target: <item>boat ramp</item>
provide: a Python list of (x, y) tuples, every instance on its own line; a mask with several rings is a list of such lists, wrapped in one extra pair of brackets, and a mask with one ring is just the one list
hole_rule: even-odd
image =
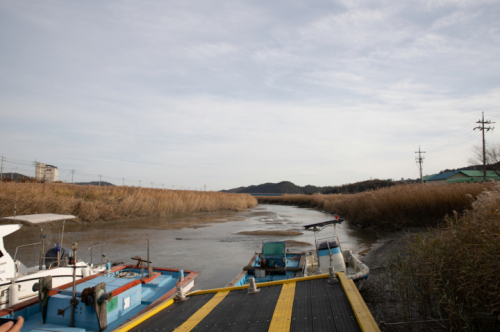
[(252, 292), (249, 285), (191, 292), (185, 301), (169, 300), (116, 329), (115, 332), (164, 332), (171, 331), (180, 332), (197, 331), (314, 331), (380, 331), (376, 323), (352, 280), (346, 278), (343, 272), (338, 272), (335, 281), (327, 274), (269, 282), (257, 284), (257, 292)]

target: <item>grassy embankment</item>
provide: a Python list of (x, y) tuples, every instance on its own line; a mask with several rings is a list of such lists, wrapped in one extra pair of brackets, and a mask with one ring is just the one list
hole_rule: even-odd
[(474, 197), (481, 193), (485, 188), (490, 188), (492, 184), (468, 183), (438, 186), (434, 185), (424, 185), (418, 184), (395, 186), (356, 194), (306, 195), (289, 195), (273, 197), (257, 197), (259, 203), (286, 204), (313, 207), (329, 212), (342, 215), (352, 222), (363, 227), (389, 228), (398, 228), (402, 226), (432, 226), (443, 220), (445, 214), (451, 214), (455, 211), (460, 212), (470, 207)]
[(445, 224), (414, 237), (409, 244), (408, 254), (404, 257), (397, 256), (388, 266), (391, 283), (401, 299), (403, 310), (408, 320), (415, 320), (415, 312), (427, 319), (442, 319), (446, 330), (487, 331), (500, 331), (500, 184), (479, 195), (470, 210), (445, 218)]
[(435, 226), (416, 236), (410, 237), (407, 253), (396, 252), (385, 268), (385, 275), (392, 290), (398, 297), (406, 322), (422, 321), (427, 322), (437, 322), (445, 330), (490, 331), (499, 329), (500, 323), (500, 185), (487, 184), (458, 184), (442, 186), (411, 185), (386, 188), (375, 191), (351, 195), (315, 195), (311, 196), (297, 195), (259, 198), (260, 203), (294, 204), (315, 207), (328, 211), (344, 215), (356, 224), (370, 227)]
[(241, 211), (247, 208), (256, 206), (257, 200), (250, 195), (178, 190), (171, 190), (151, 189), (132, 187), (111, 187), (83, 186), (67, 184), (18, 183), (8, 182), (0, 182), (0, 217), (13, 216), (15, 202), (17, 202), (17, 215), (45, 213), (72, 214), (87, 222), (125, 218), (158, 217), (175, 214), (228, 211)]

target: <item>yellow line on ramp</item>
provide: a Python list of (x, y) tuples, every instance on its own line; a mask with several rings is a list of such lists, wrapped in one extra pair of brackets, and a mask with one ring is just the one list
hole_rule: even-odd
[(288, 283), (283, 285), (272, 319), (270, 324), (269, 331), (284, 332), (290, 331), (290, 327), (292, 314), (295, 290), (296, 283)]
[(229, 291), (226, 291), (218, 293), (209, 301), (195, 313), (186, 321), (180, 326), (173, 331), (175, 332), (186, 332), (190, 331), (204, 319), (229, 293)]

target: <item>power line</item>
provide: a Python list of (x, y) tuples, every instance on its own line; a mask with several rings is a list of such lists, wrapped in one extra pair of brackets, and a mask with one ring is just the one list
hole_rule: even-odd
[[(36, 168), (36, 165), (40, 163), (36, 159), (34, 162), (20, 159), (10, 158), (3, 155), (2, 154), (0, 164), (0, 179), (1, 179), (5, 170), (9, 169), (21, 171), (29, 173), (34, 171), (17, 167), (13, 168), (7, 167), (4, 164), (10, 165), (9, 164), (32, 167)], [(88, 177), (99, 178), (99, 185), (101, 185), (103, 181), (102, 178), (110, 179), (121, 180), (123, 185), (125, 185), (125, 178), (123, 177), (102, 175), (103, 174), (95, 174), (83, 172), (78, 171), (73, 168), (69, 169), (55, 167), (61, 176), (64, 174), (67, 179), (70, 174), (71, 176), (71, 183), (74, 183), (74, 179), (75, 175), (79, 175), (84, 177)], [(140, 188), (143, 180), (134, 179), (126, 179), (129, 181), (139, 181), (139, 186)], [(154, 187), (154, 182), (151, 182), (151, 187), (155, 188)], [(172, 185), (172, 190), (174, 189), (174, 185)], [(35, 171), (35, 178), (36, 176), (36, 169)], [(164, 185), (162, 182), (162, 188)]]
[(467, 143), (475, 138), (474, 132), (470, 132), (450, 142), (435, 149), (430, 150), (429, 153), (439, 152), (440, 151), (450, 149), (464, 144)]

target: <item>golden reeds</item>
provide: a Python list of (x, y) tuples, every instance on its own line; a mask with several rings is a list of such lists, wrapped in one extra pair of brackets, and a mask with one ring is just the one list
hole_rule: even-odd
[(342, 215), (351, 221), (364, 227), (400, 227), (404, 225), (409, 226), (428, 226), (433, 225), (442, 220), (448, 214), (470, 208), (473, 199), (485, 189), (491, 187), (490, 183), (460, 183), (444, 185), (430, 185), (414, 184), (395, 186), (356, 194), (306, 195), (287, 195), (275, 197), (258, 197), (259, 203), (289, 204), (319, 208), (325, 211)]
[(446, 218), (446, 224), (441, 228), (431, 230), (427, 233), (418, 235), (411, 243), (409, 255), (396, 263), (398, 278), (392, 278), (404, 291), (400, 292), (400, 296), (407, 299), (408, 308), (415, 307), (431, 309), (432, 317), (447, 320), (450, 330), (485, 331), (500, 330), (500, 201), (500, 184), (490, 190), (483, 192), (472, 205), (472, 209), (467, 211), (460, 217), (458, 213)]
[(178, 214), (223, 211), (241, 211), (247, 208), (256, 206), (257, 200), (249, 194), (233, 194), (217, 192), (207, 192), (180, 190), (167, 190), (117, 186), (98, 187), (89, 185), (85, 186), (70, 184), (26, 183), (0, 182), (0, 217), (13, 216), (15, 204), (17, 204), (17, 215), (45, 213), (74, 214), (84, 221), (106, 220), (124, 218), (151, 217), (162, 217), (167, 215)]

